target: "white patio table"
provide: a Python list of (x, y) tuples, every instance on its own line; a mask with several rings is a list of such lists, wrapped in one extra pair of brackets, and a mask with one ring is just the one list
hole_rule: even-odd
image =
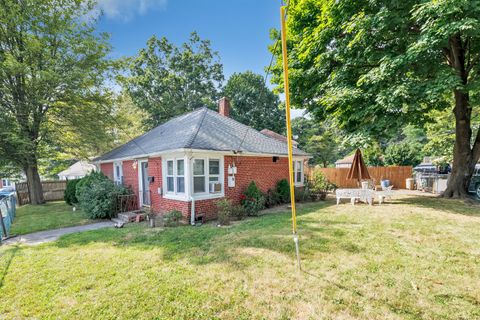
[(339, 204), (341, 199), (344, 198), (349, 198), (351, 202), (352, 205), (354, 205), (357, 199), (370, 205), (372, 206), (375, 195), (375, 191), (371, 189), (351, 188), (353, 189), (338, 189), (335, 191), (336, 195), (337, 205)]

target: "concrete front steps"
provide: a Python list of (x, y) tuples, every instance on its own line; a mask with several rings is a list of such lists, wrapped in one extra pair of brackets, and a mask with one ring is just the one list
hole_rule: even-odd
[[(118, 228), (119, 228), (123, 227), (126, 223), (135, 222), (135, 221), (139, 222), (139, 221), (143, 220), (143, 216), (145, 212), (142, 210), (135, 210), (135, 211), (120, 213), (117, 216), (117, 218), (112, 218), (111, 221), (114, 222), (114, 226)], [(141, 216), (139, 219), (141, 220), (137, 220), (137, 216)]]

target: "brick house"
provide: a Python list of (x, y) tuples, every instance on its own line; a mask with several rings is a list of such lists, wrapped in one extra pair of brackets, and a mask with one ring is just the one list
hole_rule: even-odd
[[(178, 210), (193, 224), (196, 216), (202, 215), (207, 219), (216, 218), (216, 202), (222, 198), (229, 198), (235, 203), (239, 203), (243, 192), (251, 181), (255, 181), (263, 193), (274, 187), (279, 180), (288, 178), (287, 144), (229, 118), (230, 105), (228, 99), (222, 98), (219, 102), (219, 112), (204, 108), (176, 117), (144, 134), (96, 159), (96, 164), (103, 173), (117, 183), (130, 187), (139, 197), (139, 206), (150, 206), (154, 212), (167, 212), (174, 209)], [(309, 156), (300, 149), (294, 148), (295, 185), (303, 186), (303, 163)]]

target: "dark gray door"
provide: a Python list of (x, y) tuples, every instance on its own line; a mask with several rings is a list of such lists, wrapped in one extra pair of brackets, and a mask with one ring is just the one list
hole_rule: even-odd
[(141, 162), (141, 174), (142, 180), (141, 178), (142, 188), (142, 204), (145, 205), (149, 205), (151, 204), (150, 199), (149, 185), (148, 176), (148, 162)]

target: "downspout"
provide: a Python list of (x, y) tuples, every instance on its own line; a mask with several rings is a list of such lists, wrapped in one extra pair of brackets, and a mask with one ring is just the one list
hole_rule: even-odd
[(191, 196), (191, 217), (190, 222), (193, 227), (195, 224), (195, 200), (193, 196)]

